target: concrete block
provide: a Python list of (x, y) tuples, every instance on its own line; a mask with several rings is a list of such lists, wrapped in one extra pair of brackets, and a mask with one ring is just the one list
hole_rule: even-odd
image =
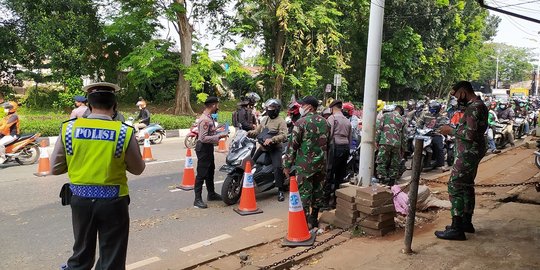
[(339, 228), (344, 229), (346, 229), (350, 227), (354, 222), (350, 221), (347, 221), (343, 220), (337, 216), (335, 217), (333, 225), (334, 225)]
[(382, 221), (383, 222), (379, 221), (363, 220), (364, 221), (360, 222), (360, 226), (365, 227), (371, 229), (381, 230), (380, 229), (391, 227), (396, 225), (393, 219), (390, 220)]
[(353, 203), (355, 199), (357, 192), (358, 187), (351, 186), (351, 187), (344, 188), (340, 189), (337, 190), (336, 193), (337, 198), (341, 198), (341, 199), (351, 203)]
[(389, 199), (375, 200), (369, 200), (360, 198), (356, 198), (355, 201), (355, 203), (361, 205), (369, 207), (378, 207), (388, 203), (393, 202), (393, 201)]
[(365, 214), (361, 212), (359, 212), (359, 219), (363, 219), (368, 220), (381, 222), (389, 220), (394, 220), (395, 214), (396, 216), (395, 212), (393, 213), (389, 213), (373, 215)]
[(374, 215), (389, 213), (395, 213), (395, 209), (393, 204), (390, 204), (375, 208), (365, 206), (357, 204), (357, 207), (358, 211), (365, 214)]
[(355, 210), (353, 211), (345, 211), (338, 208), (337, 207), (335, 216), (341, 218), (344, 220), (353, 219), (353, 221), (357, 218), (359, 217), (359, 212)]
[(376, 191), (373, 191), (372, 187), (360, 187), (356, 189), (356, 197), (362, 199), (374, 201), (391, 199), (393, 195), (392, 194), (389, 190), (389, 189), (379, 186), (378, 185)]
[(333, 211), (326, 211), (321, 214), (319, 218), (319, 221), (323, 223), (329, 224), (333, 224), (335, 219), (335, 210), (331, 210)]
[(340, 198), (337, 198), (336, 201), (336, 205), (339, 206), (353, 210), (356, 210), (356, 206), (355, 202), (349, 202)]

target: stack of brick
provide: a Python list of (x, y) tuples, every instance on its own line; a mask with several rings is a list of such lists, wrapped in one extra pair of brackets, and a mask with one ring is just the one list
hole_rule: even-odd
[(382, 187), (378, 187), (375, 192), (371, 187), (362, 187), (356, 189), (356, 198), (355, 196), (356, 208), (359, 213), (358, 222), (359, 220), (363, 231), (370, 235), (377, 236), (383, 236), (395, 230), (395, 224), (394, 220), (395, 214), (395, 209), (392, 198), (392, 193)]
[(355, 202), (355, 198), (357, 193), (357, 187), (351, 186), (350, 187), (342, 188), (336, 191), (336, 209), (335, 214), (334, 225), (338, 227), (343, 229), (348, 228), (355, 223), (359, 216), (359, 212), (357, 210), (357, 206)]

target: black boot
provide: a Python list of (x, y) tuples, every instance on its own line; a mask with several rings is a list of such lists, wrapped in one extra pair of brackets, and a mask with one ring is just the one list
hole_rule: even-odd
[(279, 202), (283, 202), (285, 198), (284, 196), (284, 192), (282, 191), (278, 191), (278, 194), (277, 199)]
[(441, 239), (450, 240), (458, 240), (460, 241), (467, 240), (464, 232), (462, 228), (462, 218), (457, 216), (456, 216), (452, 218), (452, 225), (444, 231), (436, 231), (435, 234), (436, 237)]
[(194, 203), (194, 207), (197, 208), (201, 209), (205, 209), (207, 208), (207, 204), (202, 200), (202, 198), (201, 194), (196, 194)]
[(462, 228), (464, 232), (469, 233), (475, 233), (475, 229), (472, 223), (472, 214), (464, 214), (462, 224)]
[(207, 200), (210, 201), (221, 201), (222, 199), (221, 195), (220, 195), (215, 192), (209, 192), (207, 196)]
[(318, 222), (318, 218), (319, 208), (313, 208), (311, 213), (308, 218), (308, 227), (310, 227), (310, 229), (314, 228), (318, 228), (319, 224)]

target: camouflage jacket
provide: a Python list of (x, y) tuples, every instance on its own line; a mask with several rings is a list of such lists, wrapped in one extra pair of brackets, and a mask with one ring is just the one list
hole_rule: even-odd
[(470, 154), (472, 154), (480, 158), (484, 157), (486, 150), (486, 141), (484, 135), (488, 125), (488, 116), (489, 112), (484, 103), (479, 99), (469, 102), (459, 123), (452, 133), (456, 138), (456, 152), (458, 156), (464, 156)]
[(388, 145), (400, 148), (405, 148), (407, 143), (406, 144), (406, 139), (407, 123), (406, 119), (397, 112), (388, 112), (377, 122), (376, 141), (379, 145)]
[(326, 158), (329, 133), (330, 129), (326, 120), (320, 115), (312, 113), (308, 113), (296, 122), (292, 132), (291, 140), (289, 141), (287, 153), (283, 161), (283, 167), (290, 169), (293, 165), (297, 171), (297, 175), (301, 175), (304, 177), (309, 177), (319, 172), (326, 172)]
[(423, 128), (437, 129), (441, 127), (450, 123), (448, 117), (441, 114), (434, 115), (429, 112), (425, 112), (420, 116), (418, 121), (417, 122), (418, 127)]

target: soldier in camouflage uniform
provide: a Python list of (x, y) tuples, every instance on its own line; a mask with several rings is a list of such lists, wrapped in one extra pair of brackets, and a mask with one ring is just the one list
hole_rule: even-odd
[(488, 110), (483, 101), (475, 95), (472, 85), (468, 82), (464, 81), (457, 84), (453, 87), (452, 93), (458, 100), (458, 102), (466, 107), (464, 114), (455, 130), (449, 126), (442, 127), (440, 131), (443, 134), (452, 134), (456, 139), (456, 160), (453, 166), (450, 178), (448, 184), (448, 191), (451, 203), (452, 225), (446, 227), (445, 231), (436, 231), (435, 234), (438, 238), (449, 240), (466, 240), (465, 232), (474, 234), (475, 230), (472, 223), (472, 217), (475, 205), (475, 192), (473, 186), (479, 164), (486, 152), (486, 141), (484, 135), (486, 131), (488, 123)]
[(301, 105), (300, 112), (302, 116), (295, 124), (292, 133), (292, 137), (289, 143), (288, 150), (283, 162), (284, 173), (288, 178), (291, 168), (294, 166), (299, 185), (299, 191), (302, 203), (308, 224), (313, 228), (318, 226), (318, 214), (319, 210), (323, 205), (323, 186), (325, 178), (327, 161), (326, 158), (329, 132), (330, 128), (325, 119), (320, 115), (315, 113), (318, 106), (318, 100), (312, 96), (308, 96), (299, 102)]
[(383, 184), (393, 186), (397, 180), (401, 177), (400, 172), (401, 160), (406, 149), (407, 143), (406, 133), (407, 123), (405, 118), (403, 117), (404, 111), (403, 107), (399, 106), (392, 106), (383, 116), (377, 123), (376, 141), (378, 146), (378, 152), (376, 160), (376, 166), (377, 177), (381, 182)]

